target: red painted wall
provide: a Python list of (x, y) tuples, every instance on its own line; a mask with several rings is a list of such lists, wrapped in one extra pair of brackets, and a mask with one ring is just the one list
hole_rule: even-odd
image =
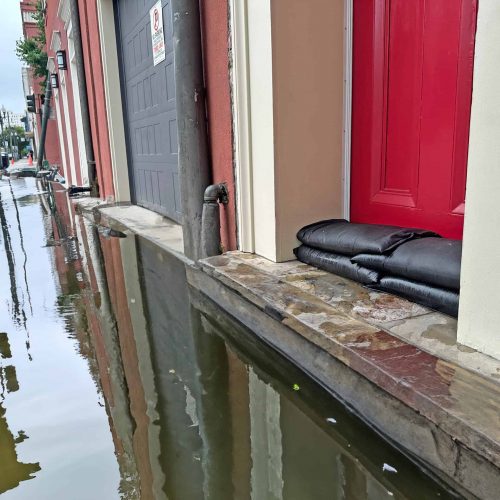
[[(67, 185), (73, 184), (80, 185), (82, 184), (79, 149), (77, 134), (77, 127), (74, 107), (73, 105), (75, 97), (73, 89), (73, 84), (71, 76), (68, 45), (68, 40), (65, 26), (61, 19), (57, 16), (58, 2), (48, 2), (46, 14), (46, 28), (47, 50), (49, 57), (56, 57), (55, 52), (50, 48), (53, 32), (56, 31), (60, 32), (61, 49), (66, 51), (67, 65), (67, 70), (59, 70), (59, 81), (64, 74), (66, 87), (68, 106), (69, 123), (65, 123), (62, 132), (66, 139), (66, 145), (70, 134), (73, 150), (71, 161), (75, 165), (76, 177), (74, 180), (70, 175), (69, 160), (70, 151), (66, 147), (68, 174)], [(62, 90), (60, 85), (59, 92), (61, 108), (61, 114), (65, 113), (62, 95)]]
[(227, 0), (201, 0), (202, 33), (205, 79), (207, 90), (207, 109), (212, 171), (214, 183), (226, 182), (229, 190), (229, 204), (221, 209), (221, 233), (224, 250), (232, 250), (237, 248), (237, 241), (234, 174), (233, 163), (231, 103), (229, 71), (228, 12)]
[[(59, 140), (57, 129), (57, 124), (56, 120), (49, 120), (46, 137), (45, 146), (45, 155), (48, 161), (52, 164), (56, 164), (61, 165), (61, 156)], [(33, 12), (35, 9), (31, 2), (20, 2), (20, 8), (23, 21), (23, 33), (25, 38), (29, 38), (38, 34), (38, 29), (36, 23), (24, 22), (23, 12)], [(41, 81), (33, 77), (32, 73), (30, 71), (30, 83), (34, 90), (34, 92), (37, 96), (41, 94), (45, 93), (45, 89), (41, 87)], [(41, 135), (41, 117), (39, 113), (37, 116), (38, 130), (38, 134)], [(39, 144), (36, 144), (37, 150), (39, 149)], [(38, 96), (37, 98), (37, 110), (38, 108)]]
[[(109, 142), (104, 85), (104, 79), (101, 55), (97, 8), (95, 0), (79, 1), (80, 17), (80, 27), (82, 38), (83, 54), (89, 106), (91, 131), (100, 195), (101, 199), (108, 199), (114, 197), (113, 177), (111, 163), (111, 154)], [(80, 159), (75, 112), (73, 104), (75, 99), (80, 98), (75, 93), (71, 76), (67, 36), (65, 26), (61, 19), (57, 17), (58, 2), (48, 2), (46, 20), (46, 31), (49, 57), (55, 55), (50, 49), (50, 44), (53, 31), (60, 31), (61, 49), (66, 51), (68, 68), (64, 73), (67, 91), (69, 120), (67, 124), (64, 115), (65, 111), (61, 90), (59, 88), (59, 102), (61, 110), (61, 128), (65, 144), (67, 171), (67, 184), (75, 184), (82, 185)], [(68, 139), (70, 133), (74, 150), (71, 161), (76, 167), (76, 179), (71, 179)]]

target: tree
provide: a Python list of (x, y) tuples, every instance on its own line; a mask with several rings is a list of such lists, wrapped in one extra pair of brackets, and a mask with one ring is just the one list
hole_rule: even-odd
[(6, 143), (9, 143), (10, 138), (12, 134), (12, 145), (17, 147), (20, 155), (27, 154), (27, 148), (29, 144), (29, 140), (25, 136), (26, 133), (24, 128), (19, 126), (12, 126), (10, 127), (4, 127), (3, 134), (0, 134), (0, 146), (4, 147)]
[(41, 0), (36, 0), (34, 16), (38, 29), (38, 34), (30, 38), (21, 39), (16, 42), (16, 53), (19, 59), (32, 68), (35, 76), (44, 79), (47, 77), (47, 66), (48, 58), (46, 50), (45, 17), (45, 9)]

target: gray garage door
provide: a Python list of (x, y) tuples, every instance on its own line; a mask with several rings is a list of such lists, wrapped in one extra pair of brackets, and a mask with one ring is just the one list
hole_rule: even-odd
[(122, 74), (126, 105), (124, 110), (133, 198), (135, 203), (165, 215), (177, 221), (181, 219), (181, 212), (178, 170), (178, 148), (176, 115), (172, 20), (170, 0), (162, 0), (163, 22), (165, 38), (166, 59), (155, 66), (153, 64), (150, 10), (156, 2), (155, 0), (116, 0), (116, 5), (119, 24), (119, 43), (121, 55)]

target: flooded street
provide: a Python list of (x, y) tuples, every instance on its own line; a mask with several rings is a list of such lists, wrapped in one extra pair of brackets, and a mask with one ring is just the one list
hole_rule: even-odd
[(41, 193), (35, 179), (4, 180), (0, 180), (0, 493), (4, 499), (207, 499), (298, 500), (411, 498), (415, 499), (456, 498), (455, 494), (382, 439), (315, 382), (204, 298), (187, 287), (184, 263), (142, 238), (97, 226), (80, 215), (73, 221), (64, 191)]
[(51, 237), (51, 218), (44, 211), (33, 179), (13, 180), (11, 185), (5, 178), (0, 183), (0, 214), (1, 224), (0, 265), (1, 269), (0, 290), (0, 377), (1, 385), (0, 408), (0, 489), (8, 499), (47, 498), (97, 498), (114, 498), (120, 478), (103, 397), (96, 374), (92, 367), (88, 338), (79, 337), (71, 294), (77, 292), (59, 279), (57, 272)]

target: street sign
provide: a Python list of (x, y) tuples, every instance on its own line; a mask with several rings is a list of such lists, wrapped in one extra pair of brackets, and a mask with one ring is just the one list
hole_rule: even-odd
[(150, 10), (151, 29), (152, 39), (153, 59), (154, 67), (165, 59), (166, 53), (165, 46), (163, 25), (162, 4), (161, 0), (159, 0)]

